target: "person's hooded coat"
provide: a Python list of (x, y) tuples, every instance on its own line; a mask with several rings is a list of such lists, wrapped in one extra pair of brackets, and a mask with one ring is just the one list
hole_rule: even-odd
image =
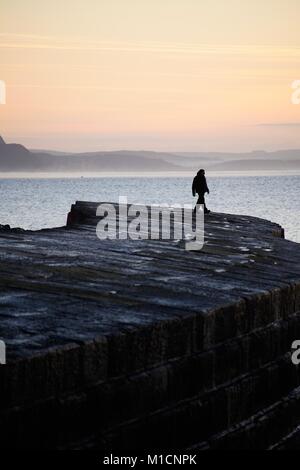
[(196, 193), (200, 195), (204, 195), (205, 193), (209, 193), (209, 187), (208, 189), (206, 178), (204, 174), (200, 171), (199, 171), (195, 177), (193, 181), (192, 190), (194, 197)]

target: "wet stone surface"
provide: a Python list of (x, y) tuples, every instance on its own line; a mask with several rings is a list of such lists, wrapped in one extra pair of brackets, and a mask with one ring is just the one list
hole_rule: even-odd
[(96, 235), (95, 204), (77, 203), (72, 210), (81, 212), (81, 223), (65, 228), (45, 230), (36, 232), (0, 230), (0, 338), (7, 343), (7, 354), (9, 359), (26, 356), (45, 351), (50, 347), (81, 342), (88, 339), (175, 318), (183, 318), (189, 315), (202, 315), (231, 304), (300, 282), (300, 246), (280, 238), (281, 229), (278, 225), (256, 218), (223, 214), (211, 214), (205, 218), (205, 247), (200, 251), (187, 252), (184, 248), (184, 243), (165, 240), (99, 240)]
[(293, 447), (299, 444), (300, 402), (300, 369), (291, 363), (291, 343), (300, 337), (300, 245), (284, 239), (281, 227), (268, 221), (246, 216), (211, 214), (205, 218), (205, 243), (202, 251), (186, 251), (184, 241), (168, 240), (99, 240), (96, 235), (96, 203), (77, 202), (71, 209), (67, 227), (34, 232), (14, 230), (0, 226), (0, 337), (7, 345), (7, 365), (0, 367), (0, 426), (6, 431), (1, 437), (2, 447), (11, 449), (110, 450), (115, 451), (155, 449), (257, 449)]

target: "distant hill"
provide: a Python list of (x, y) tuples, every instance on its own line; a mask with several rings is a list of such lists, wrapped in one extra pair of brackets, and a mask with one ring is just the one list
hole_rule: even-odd
[(296, 170), (300, 170), (300, 150), (296, 149), (267, 152), (261, 150), (245, 153), (199, 152), (178, 152), (174, 153), (147, 151), (142, 150), (136, 151), (123, 150), (117, 151), (106, 151), (82, 153), (70, 153), (47, 150), (29, 150), (20, 144), (6, 144), (4, 139), (0, 136), (0, 172), (77, 172), (81, 174), (97, 172), (150, 172), (195, 171), (202, 167), (212, 171), (227, 171)]
[(300, 158), (293, 160), (278, 160), (274, 159), (270, 160), (235, 160), (214, 164), (208, 168), (212, 171), (268, 171), (266, 170), (273, 171), (296, 170), (300, 170)]
[(215, 162), (227, 161), (240, 160), (295, 160), (300, 159), (300, 149), (289, 149), (285, 150), (280, 150), (272, 152), (268, 152), (263, 150), (257, 150), (250, 152), (239, 153), (235, 152), (230, 153), (228, 152), (176, 152), (176, 155), (179, 156), (194, 160), (196, 159), (201, 160), (205, 160)]
[[(194, 168), (201, 166), (211, 170), (220, 171), (227, 171), (274, 170), (278, 169), (295, 170), (299, 170), (300, 154), (300, 149), (292, 149), (290, 150), (283, 150), (272, 152), (268, 152), (261, 150), (251, 152), (243, 153), (211, 152), (176, 152), (177, 159), (178, 157), (184, 165)], [(178, 164), (178, 160), (173, 161)], [(281, 164), (275, 162), (282, 162)]]
[(133, 151), (99, 152), (68, 154), (57, 152), (30, 151), (21, 145), (15, 144), (6, 144), (2, 137), (0, 137), (0, 171), (5, 172), (78, 172), (82, 173), (87, 172), (102, 172), (108, 171), (119, 172), (152, 171), (181, 171), (182, 167), (170, 162), (171, 155), (167, 154), (164, 160), (163, 155), (155, 152)]

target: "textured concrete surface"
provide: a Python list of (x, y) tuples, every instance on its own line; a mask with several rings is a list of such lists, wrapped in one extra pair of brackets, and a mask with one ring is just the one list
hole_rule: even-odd
[(279, 226), (255, 219), (222, 215), (210, 215), (206, 222), (206, 246), (201, 252), (186, 252), (179, 243), (164, 241), (101, 241), (97, 239), (94, 225), (82, 225), (73, 229), (60, 229), (18, 233), (6, 231), (0, 232), (0, 294), (1, 316), (0, 337), (6, 341), (8, 348), (8, 358), (20, 357), (44, 350), (54, 345), (61, 345), (93, 338), (97, 335), (103, 335), (152, 324), (157, 321), (183, 317), (195, 313), (204, 315), (211, 310), (234, 303), (243, 302), (244, 298), (292, 282), (300, 277), (299, 258), (293, 244), (271, 236), (273, 231), (279, 230)]
[[(7, 431), (2, 440), (4, 447), (125, 449), (132, 448), (231, 448), (236, 442), (245, 447), (265, 448), (280, 442), (300, 424), (300, 406), (298, 402), (299, 372), (290, 359), (290, 344), (300, 336), (300, 245), (284, 240), (280, 226), (257, 218), (214, 213), (205, 218), (205, 247), (199, 252), (186, 252), (182, 241), (154, 240), (98, 240), (95, 232), (97, 204), (80, 202), (72, 207), (68, 227), (34, 232), (12, 230), (0, 226), (0, 338), (6, 342), (8, 366), (0, 367), (0, 420)], [(276, 433), (275, 420), (281, 429)], [(259, 423), (264, 416), (265, 428)]]

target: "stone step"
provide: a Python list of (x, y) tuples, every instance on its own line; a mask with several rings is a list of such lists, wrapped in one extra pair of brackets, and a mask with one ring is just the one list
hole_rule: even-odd
[(261, 410), (243, 422), (235, 425), (228, 429), (211, 437), (207, 440), (189, 447), (186, 451), (191, 452), (197, 452), (203, 450), (272, 450), (277, 450), (300, 449), (300, 430), (299, 426), (294, 426), (299, 423), (300, 417), (300, 386), (269, 407)]
[[(298, 425), (288, 434), (282, 438), (281, 438), (279, 442), (270, 446), (268, 450), (300, 450), (300, 426)], [(298, 420), (295, 420), (295, 411), (293, 417), (292, 421), (295, 422), (299, 422), (300, 418), (298, 412)]]
[[(177, 356), (161, 363), (134, 368), (133, 372), (128, 373), (128, 369), (123, 368), (123, 362), (115, 358), (108, 358), (108, 368), (104, 362), (109, 350), (106, 341), (97, 341), (88, 343), (82, 347), (75, 345), (49, 353), (49, 361), (45, 360), (47, 356), (31, 358), (29, 362), (35, 374), (30, 373), (30, 367), (26, 368), (23, 360), (14, 364), (15, 372), (12, 364), (0, 370), (2, 374), (2, 384), (0, 388), (0, 410), (19, 405), (32, 404), (36, 401), (54, 397), (63, 397), (73, 393), (80, 393), (85, 387), (106, 388), (112, 389), (114, 393), (127, 396), (128, 390), (127, 378), (130, 377), (131, 384), (137, 389), (144, 386), (144, 376), (148, 377), (150, 389), (153, 381), (150, 377), (163, 377), (164, 391), (160, 391), (167, 400), (176, 398), (180, 399), (213, 387), (238, 377), (277, 358), (289, 351), (295, 338), (300, 337), (300, 311), (285, 320), (281, 320), (273, 323), (267, 327), (257, 329), (250, 333), (217, 345), (205, 352), (186, 354), (184, 350), (178, 349)], [(111, 347), (116, 351), (116, 340)], [(23, 386), (18, 383), (21, 379)], [(132, 386), (131, 395), (135, 388)], [(229, 363), (231, 367), (224, 367)], [(175, 335), (174, 340), (179, 339)], [(175, 396), (174, 390), (178, 392)]]
[[(201, 435), (206, 439), (211, 435), (247, 418), (262, 408), (266, 407), (299, 385), (299, 371), (291, 362), (289, 353), (276, 361), (265, 365), (239, 378), (183, 400), (178, 400), (176, 391), (164, 408), (159, 408), (159, 400), (164, 384), (164, 376), (151, 377), (153, 382), (149, 382), (149, 376), (144, 375), (144, 391), (140, 383), (134, 384), (128, 379), (127, 395), (122, 394), (124, 387), (117, 395), (115, 383), (109, 387), (97, 388), (62, 398), (54, 397), (27, 407), (16, 407), (1, 413), (1, 421), (5, 429), (4, 441), (8, 446), (18, 428), (19, 440), (14, 438), (13, 442), (16, 447), (24, 445), (28, 446), (37, 445), (56, 446), (60, 444), (60, 432), (69, 441), (94, 433), (98, 435), (97, 446), (108, 448), (123, 449), (140, 440), (141, 447), (146, 442), (154, 447), (163, 442), (163, 436), (171, 433), (175, 446), (188, 437), (187, 445), (200, 440)], [(38, 425), (41, 420), (49, 424), (41, 435)], [(128, 419), (129, 414), (143, 412), (143, 414), (135, 419)], [(152, 401), (152, 390), (158, 402)], [(191, 432), (194, 428), (198, 430), (196, 436)], [(156, 411), (151, 411), (151, 402)], [(53, 434), (53, 429), (59, 430)], [(146, 403), (150, 408), (145, 409)], [(131, 407), (128, 414), (127, 407)]]
[(137, 420), (131, 421), (111, 430), (96, 438), (95, 446), (100, 449), (123, 450), (133, 448), (141, 451), (146, 446), (150, 449), (175, 449), (188, 447), (196, 442), (206, 441), (215, 434), (226, 430), (232, 426), (250, 418), (251, 416), (276, 402), (299, 386), (300, 371), (291, 364), (290, 357), (286, 356), (281, 361), (260, 369), (255, 373), (231, 383), (221, 386), (212, 392), (180, 402), (164, 410), (160, 410)]

